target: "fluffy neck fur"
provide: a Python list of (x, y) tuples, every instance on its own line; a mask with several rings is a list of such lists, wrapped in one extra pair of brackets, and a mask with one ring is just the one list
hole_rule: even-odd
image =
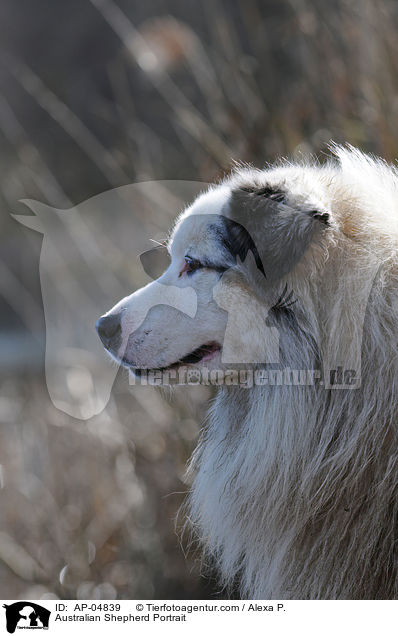
[[(383, 364), (383, 378), (374, 376), (374, 364), (367, 364), (364, 370), (368, 378), (360, 389), (327, 391), (310, 387), (259, 387), (250, 389), (221, 390), (211, 412), (208, 426), (192, 460), (192, 467), (197, 470), (190, 501), (190, 512), (207, 554), (214, 558), (226, 586), (239, 579), (242, 595), (251, 598), (372, 599), (397, 597), (397, 558), (395, 542), (397, 535), (397, 442), (393, 422), (397, 388), (392, 365), (378, 357), (376, 347), (368, 350)], [(390, 390), (380, 389), (379, 384), (390, 380)]]

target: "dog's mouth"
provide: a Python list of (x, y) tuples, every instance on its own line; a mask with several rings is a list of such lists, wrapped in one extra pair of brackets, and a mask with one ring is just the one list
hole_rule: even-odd
[[(151, 367), (150, 370), (155, 371), (164, 371), (177, 368), (182, 365), (187, 364), (191, 365), (201, 362), (210, 361), (221, 349), (221, 345), (216, 342), (209, 342), (199, 347), (170, 365), (163, 367)], [(139, 368), (135, 367), (124, 357), (122, 361), (134, 374), (139, 375), (143, 372), (147, 372), (149, 368)]]
[(195, 364), (201, 361), (209, 360), (222, 348), (219, 344), (215, 342), (211, 342), (203, 345), (199, 347), (189, 354), (180, 359), (177, 364), (181, 363), (186, 364)]

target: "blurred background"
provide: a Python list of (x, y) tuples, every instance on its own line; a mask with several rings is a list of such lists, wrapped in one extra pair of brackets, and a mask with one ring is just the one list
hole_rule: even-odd
[[(32, 214), (20, 200), (33, 199), (60, 209), (71, 208), (107, 190), (142, 182), (156, 182), (150, 198), (135, 206), (127, 196), (121, 216), (112, 206), (101, 206), (95, 221), (68, 238), (74, 246), (64, 263), (69, 279), (57, 270), (51, 272), (53, 289), (59, 289), (58, 308), (62, 316), (65, 280), (79, 282), (84, 293), (87, 270), (98, 279), (99, 255), (106, 256), (102, 284), (114, 302), (148, 280), (135, 257), (147, 239), (161, 237), (190, 194), (162, 185), (162, 181), (210, 182), (222, 176), (237, 159), (261, 167), (281, 156), (294, 157), (315, 153), (322, 162), (329, 141), (347, 142), (392, 161), (398, 156), (398, 4), (393, 0), (257, 0), (55, 0), (1, 0), (0, 11), (0, 599), (80, 598), (223, 598), (211, 572), (201, 570), (195, 551), (175, 529), (177, 513), (188, 487), (183, 470), (195, 444), (210, 394), (204, 387), (179, 387), (171, 396), (150, 387), (131, 387), (124, 373), (119, 370), (105, 410), (84, 420), (55, 407), (47, 389), (44, 366), (46, 330), (39, 266), (43, 235), (19, 224), (10, 214)], [(96, 378), (79, 372), (69, 377), (69, 393), (77, 401)], [(52, 234), (62, 243), (61, 229)], [(86, 274), (79, 271), (81, 257)], [(86, 259), (89, 242), (92, 259)]]

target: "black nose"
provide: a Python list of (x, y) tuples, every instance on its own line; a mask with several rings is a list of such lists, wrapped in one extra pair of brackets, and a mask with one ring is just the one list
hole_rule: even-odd
[(116, 348), (116, 344), (119, 339), (120, 341), (121, 329), (120, 321), (121, 313), (117, 314), (112, 314), (104, 316), (99, 319), (96, 324), (96, 328), (99, 336), (102, 342), (106, 348)]

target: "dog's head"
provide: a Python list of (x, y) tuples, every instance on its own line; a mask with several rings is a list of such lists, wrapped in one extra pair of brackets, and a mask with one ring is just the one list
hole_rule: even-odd
[(240, 170), (222, 184), (201, 195), (178, 219), (165, 248), (155, 248), (154, 257), (167, 250), (170, 262), (159, 278), (121, 301), (97, 321), (97, 329), (104, 346), (115, 359), (137, 374), (143, 369), (168, 369), (182, 365), (222, 369), (231, 364), (275, 363), (279, 361), (279, 339), (280, 329), (299, 325), (301, 311), (293, 284), (298, 269), (304, 265), (311, 246), (319, 246), (330, 224), (328, 205), (312, 185), (309, 191), (289, 168), (268, 171)]

